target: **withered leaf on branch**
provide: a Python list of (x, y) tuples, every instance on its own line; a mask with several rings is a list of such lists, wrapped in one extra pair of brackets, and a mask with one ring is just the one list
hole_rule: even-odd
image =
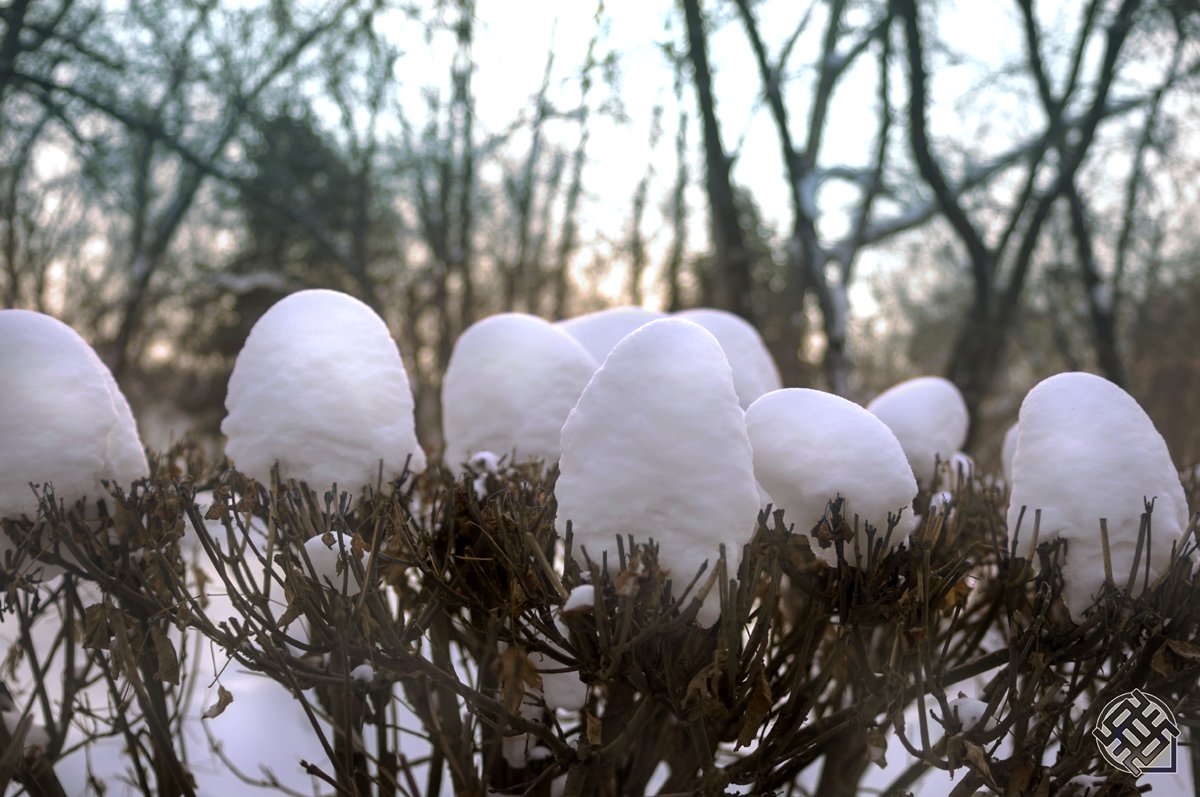
[(965, 757), (970, 767), (976, 771), (992, 789), (999, 790), (993, 776), (985, 754), (979, 745), (964, 740), (963, 745), (965, 752)]
[(88, 606), (84, 609), (83, 626), (83, 644), (85, 648), (94, 649), (108, 649), (112, 633), (109, 621), (108, 607), (99, 603)]
[(872, 728), (867, 731), (867, 745), (866, 749), (868, 760), (883, 769), (887, 766), (886, 758), (887, 742), (885, 734), (877, 728)]
[(179, 662), (178, 656), (174, 646), (163, 630), (155, 625), (151, 630), (151, 640), (155, 648), (156, 668), (156, 677), (165, 682), (178, 685), (180, 681)]
[(206, 719), (211, 719), (216, 717), (223, 713), (228, 706), (233, 702), (233, 694), (219, 684), (217, 702), (210, 706), (202, 713), (202, 717)]
[(718, 650), (713, 661), (700, 670), (689, 683), (686, 693), (685, 702), (689, 703), (694, 699), (698, 698), (705, 713), (711, 716), (720, 716), (724, 714), (726, 707), (719, 697), (718, 693), (725, 654), (724, 650)]
[(1151, 661), (1151, 667), (1159, 674), (1170, 679), (1184, 671), (1191, 670), (1200, 665), (1200, 647), (1185, 640), (1168, 640), (1154, 654)]
[(594, 747), (600, 747), (603, 743), (603, 725), (600, 719), (589, 712), (586, 715), (586, 734), (588, 744)]
[(773, 702), (770, 686), (761, 668), (758, 672), (745, 709), (744, 717), (737, 741), (737, 748), (749, 745), (753, 742), (769, 712)]
[(506, 649), (499, 659), (502, 700), (506, 710), (513, 714), (519, 714), (526, 687), (542, 689), (542, 680), (536, 669), (530, 662), (522, 649), (514, 646)]

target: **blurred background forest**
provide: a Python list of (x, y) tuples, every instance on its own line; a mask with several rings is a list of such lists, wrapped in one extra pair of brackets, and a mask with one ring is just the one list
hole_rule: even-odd
[(789, 385), (821, 387), (863, 401), (901, 377), (942, 373), (960, 385), (977, 422), (971, 446), (987, 460), (1031, 384), (1060, 369), (1092, 370), (1128, 388), (1154, 418), (1181, 466), (1200, 458), (1200, 4), (1193, 0), (677, 0), (543, 2), (344, 0), (8, 0), (0, 15), (0, 303), (51, 312), (76, 328), (112, 366), (153, 448), (193, 426), (215, 434), (232, 363), (251, 325), (276, 299), (303, 287), (332, 287), (358, 296), (384, 317), (399, 343), (416, 390), (422, 438), (437, 447), (439, 382), (455, 339), (474, 320), (507, 309), (560, 318), (619, 303), (669, 309), (705, 304), (738, 312), (759, 327)]

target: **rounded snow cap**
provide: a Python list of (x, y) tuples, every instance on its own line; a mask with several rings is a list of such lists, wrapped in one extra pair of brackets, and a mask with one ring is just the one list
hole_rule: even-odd
[(556, 322), (558, 326), (577, 340), (592, 356), (598, 364), (602, 364), (617, 343), (632, 331), (654, 320), (666, 317), (664, 313), (631, 306), (626, 306), (607, 309)]
[(321, 533), (305, 542), (304, 548), (313, 572), (309, 573), (302, 562), (301, 569), (306, 575), (314, 576), (323, 587), (335, 590), (351, 597), (357, 595), (361, 590), (361, 582), (350, 558), (358, 559), (361, 565), (365, 565), (363, 551), (354, 547), (354, 538), (350, 535), (338, 532), (332, 532), (326, 535)]
[(240, 471), (269, 485), (272, 466), (278, 461), (281, 477), (305, 481), (315, 489), (325, 489), (336, 483), (340, 489), (355, 490), (376, 481), (381, 460), (385, 479), (399, 475), (411, 455), (410, 471), (419, 472), (425, 469), (425, 455), (415, 436), (413, 399), (400, 354), (382, 319), (365, 304), (345, 294), (328, 290), (307, 290), (292, 294), (275, 304), (255, 323), (235, 363), (226, 398), (227, 415), (220, 427), (228, 439), (226, 452)]
[[(884, 423), (860, 406), (838, 396), (811, 389), (782, 389), (765, 394), (746, 410), (746, 422), (753, 451), (755, 476), (784, 512), (784, 521), (793, 523), (796, 532), (809, 535), (812, 551), (827, 563), (836, 565), (836, 549), (832, 544), (822, 545), (812, 532), (826, 514), (827, 504), (840, 496), (844, 501), (842, 514), (853, 528), (856, 514), (858, 518), (858, 541), (844, 544), (843, 556), (851, 565), (865, 563), (870, 546), (866, 525), (874, 529), (872, 540), (877, 544), (887, 537), (889, 551), (909, 537), (912, 502), (917, 493), (917, 484), (900, 443)], [(888, 515), (899, 515), (907, 508), (909, 516), (899, 520), (888, 537)]]
[(948, 461), (952, 455), (959, 451), (966, 439), (969, 421), (967, 406), (961, 393), (955, 385), (944, 378), (925, 376), (903, 381), (883, 392), (868, 404), (867, 408), (890, 428), (902, 447), (919, 484), (927, 488), (933, 483), (937, 460)]
[[(560, 473), (556, 486), (558, 530), (564, 534), (569, 520), (572, 524), (575, 556), (583, 563), (583, 549), (594, 563), (608, 550), (610, 565), (617, 561), (615, 537), (630, 534), (641, 543), (652, 539), (659, 545), (659, 563), (669, 572), (678, 595), (691, 582), (706, 561), (709, 567), (697, 585), (699, 589), (718, 561), (720, 545), (724, 544), (730, 570), (737, 566), (743, 546), (753, 531), (759, 505), (749, 438), (734, 386), (732, 371), (716, 338), (691, 321), (672, 318), (651, 322), (623, 339), (588, 384), (562, 429)], [(720, 616), (718, 590), (711, 589), (697, 619), (709, 626)]]
[(47, 315), (27, 310), (0, 309), (0, 408), (0, 503), (0, 518), (36, 514), (37, 506), (30, 484), (52, 483), (56, 500), (70, 504), (82, 497), (98, 498), (106, 494), (100, 480), (114, 481), (127, 489), (133, 481), (148, 476), (149, 470), (131, 410), (110, 372), (89, 345), (72, 328)]
[(551, 323), (531, 315), (508, 313), (489, 317), (470, 326), (457, 341), (448, 364), (442, 391), (443, 419), (447, 466), (456, 469), (478, 452), (515, 453), (519, 461), (534, 458), (550, 465), (558, 459), (560, 429), (598, 365), (578, 341)]
[[(1139, 572), (1144, 568), (1149, 555), (1150, 584), (1167, 569), (1173, 544), (1177, 545), (1188, 525), (1188, 512), (1184, 492), (1164, 441), (1140, 405), (1119, 386), (1092, 374), (1073, 372), (1055, 375), (1039, 383), (1026, 396), (1020, 409), (1008, 520), (1009, 536), (1013, 535), (1023, 508), (1018, 539), (1030, 542), (1036, 510), (1041, 509), (1038, 542), (1061, 537), (1070, 540), (1063, 569), (1064, 599), (1073, 618), (1078, 620), (1093, 603), (1106, 580), (1099, 520), (1106, 518), (1113, 578), (1118, 588), (1124, 589), (1133, 565), (1145, 500), (1155, 500), (1149, 550), (1143, 549)], [(1135, 595), (1144, 587), (1144, 574), (1134, 580)], [(1018, 553), (1028, 553), (1025, 543)]]
[(735, 387), (742, 407), (746, 408), (763, 394), (782, 388), (782, 380), (777, 367), (759, 333), (751, 324), (735, 314), (722, 310), (706, 308), (681, 311), (675, 315), (698, 324), (714, 335), (722, 347), (733, 370)]

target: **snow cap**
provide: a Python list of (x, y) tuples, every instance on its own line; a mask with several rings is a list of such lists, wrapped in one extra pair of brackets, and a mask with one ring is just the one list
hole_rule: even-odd
[(365, 569), (366, 564), (362, 550), (354, 548), (354, 536), (338, 532), (329, 532), (327, 541), (326, 534), (320, 534), (305, 541), (304, 548), (312, 569), (311, 575), (306, 564), (301, 563), (301, 573), (313, 576), (324, 587), (351, 596), (357, 595), (361, 590), (361, 582), (352, 563), (351, 558), (358, 559)]
[(762, 395), (782, 387), (782, 380), (777, 367), (758, 331), (748, 322), (735, 314), (722, 310), (706, 308), (681, 311), (675, 315), (698, 324), (714, 335), (722, 347), (733, 371), (735, 387), (742, 407), (747, 407)]
[(535, 316), (513, 313), (490, 316), (470, 326), (456, 342), (447, 368), (442, 393), (444, 436), (446, 443), (445, 463), (454, 471), (479, 451), (511, 455), (515, 448), (517, 462), (533, 458), (550, 465), (558, 460), (560, 429), (599, 364), (578, 341), (560, 328)]
[(365, 304), (345, 294), (328, 290), (307, 290), (292, 294), (272, 306), (252, 328), (231, 374), (226, 401), (227, 415), (220, 427), (228, 439), (226, 452), (240, 471), (269, 485), (272, 466), (278, 461), (281, 477), (306, 481), (313, 489), (324, 490), (336, 483), (340, 489), (354, 491), (376, 480), (381, 459), (384, 479), (400, 475), (410, 454), (410, 469), (417, 473), (425, 469), (425, 455), (415, 436), (413, 396), (400, 354), (382, 319)]
[[(1008, 520), (1009, 534), (1013, 536), (1022, 507), (1026, 508), (1019, 533), (1021, 542), (1031, 540), (1035, 511), (1040, 508), (1039, 542), (1061, 537), (1070, 541), (1063, 570), (1064, 600), (1073, 618), (1079, 620), (1101, 590), (1106, 579), (1099, 519), (1106, 518), (1113, 576), (1118, 588), (1125, 588), (1133, 563), (1145, 500), (1155, 500), (1149, 555), (1150, 584), (1167, 570), (1173, 544), (1178, 544), (1188, 525), (1188, 510), (1184, 493), (1166, 445), (1147, 414), (1129, 394), (1106, 379), (1088, 373), (1070, 372), (1044, 379), (1027, 394), (1020, 409)], [(1142, 591), (1144, 575), (1135, 580), (1134, 593)], [(1145, 567), (1147, 553), (1144, 549), (1139, 570)]]
[(908, 459), (914, 475), (921, 486), (928, 488), (933, 483), (937, 459), (945, 461), (960, 450), (966, 439), (969, 420), (968, 411), (961, 393), (955, 385), (944, 378), (925, 376), (903, 381), (883, 392), (868, 404), (867, 408), (888, 426), (899, 441)]
[(1001, 461), (1004, 479), (1011, 484), (1013, 468), (1013, 464), (1018, 438), (1018, 423), (1014, 422), (1007, 430), (1003, 442), (1001, 452)]
[(47, 315), (27, 310), (0, 309), (0, 408), (0, 518), (36, 514), (37, 506), (29, 484), (52, 483), (56, 499), (70, 504), (83, 497), (94, 499), (106, 495), (100, 480), (112, 481), (127, 489), (134, 480), (148, 476), (149, 469), (130, 408), (111, 373), (88, 344), (69, 326)]
[[(747, 429), (752, 444), (756, 478), (784, 511), (784, 521), (793, 524), (796, 532), (809, 535), (825, 513), (828, 503), (840, 496), (844, 499), (843, 515), (852, 526), (858, 515), (858, 552), (864, 561), (868, 553), (867, 523), (875, 529), (874, 540), (881, 541), (888, 530), (888, 515), (906, 512), (889, 537), (889, 550), (908, 538), (911, 525), (911, 505), (918, 488), (903, 449), (888, 427), (870, 412), (839, 396), (811, 389), (782, 389), (765, 394), (746, 410)], [(824, 548), (810, 536), (810, 544), (815, 554), (831, 565), (836, 564), (836, 548)], [(843, 548), (845, 560), (856, 565), (855, 547), (852, 541)]]
[(629, 333), (651, 321), (667, 317), (664, 313), (631, 306), (625, 306), (607, 309), (556, 322), (558, 326), (577, 340), (591, 354), (598, 364), (602, 364), (617, 343)]
[[(670, 318), (651, 322), (622, 340), (588, 384), (563, 428), (560, 473), (556, 486), (558, 532), (563, 533), (571, 520), (577, 558), (583, 563), (582, 548), (595, 563), (607, 549), (610, 565), (617, 561), (615, 537), (629, 534), (642, 543), (652, 538), (659, 545), (659, 563), (670, 572), (677, 595), (694, 579), (702, 564), (708, 562), (707, 576), (716, 565), (721, 543), (725, 545), (730, 569), (737, 566), (742, 547), (753, 531), (759, 503), (751, 449), (730, 366), (717, 340), (703, 328), (684, 319)], [(697, 619), (709, 626), (720, 616), (717, 589), (711, 589)]]

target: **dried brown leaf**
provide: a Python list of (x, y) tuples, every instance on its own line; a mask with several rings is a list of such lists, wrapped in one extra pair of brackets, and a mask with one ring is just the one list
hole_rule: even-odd
[(233, 694), (219, 684), (217, 702), (210, 706), (202, 713), (202, 717), (206, 719), (212, 719), (222, 714), (225, 710), (233, 701)]
[(151, 641), (154, 646), (156, 663), (156, 677), (165, 682), (178, 685), (180, 681), (179, 662), (178, 656), (175, 648), (165, 633), (160, 627), (154, 626), (151, 630)]
[(586, 733), (588, 744), (594, 747), (600, 747), (603, 742), (602, 721), (590, 713), (586, 713)]
[(887, 740), (885, 735), (877, 728), (870, 728), (867, 733), (867, 747), (866, 749), (868, 760), (883, 769), (887, 766), (886, 756), (887, 746)]
[(747, 746), (753, 742), (757, 735), (772, 706), (773, 702), (770, 686), (760, 668), (746, 704), (744, 716), (737, 742), (737, 747)]
[(98, 603), (88, 606), (84, 609), (83, 624), (83, 644), (85, 648), (104, 650), (109, 648), (109, 642), (112, 635), (107, 606)]

